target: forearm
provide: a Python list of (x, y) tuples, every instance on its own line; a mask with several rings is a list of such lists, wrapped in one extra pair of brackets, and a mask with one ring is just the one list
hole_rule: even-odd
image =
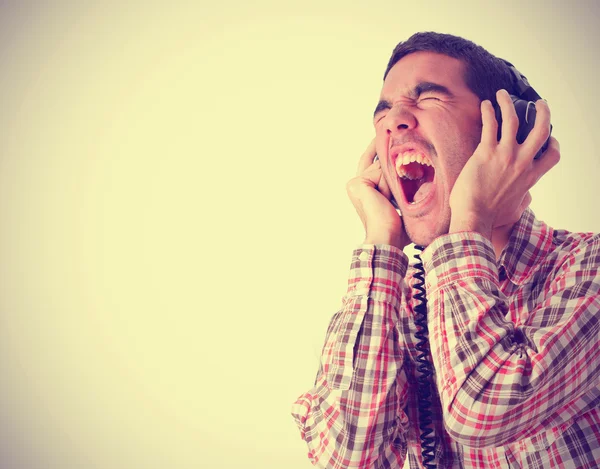
[[(377, 467), (402, 466), (406, 454), (405, 431), (407, 419), (402, 410), (406, 402), (407, 385), (402, 367), (404, 354), (397, 330), (398, 310), (401, 305), (400, 287), (406, 268), (406, 262), (393, 248), (376, 247), (355, 251), (348, 292), (342, 308), (331, 321), (322, 355), (321, 364), (314, 387), (299, 398), (293, 408), (293, 416), (309, 449), (309, 456), (314, 464), (324, 467)], [(380, 260), (379, 253), (386, 259)]]
[[(446, 425), (451, 436), (467, 446), (499, 446), (532, 436), (545, 427), (557, 426), (574, 417), (573, 409), (586, 410), (578, 403), (585, 393), (598, 384), (598, 353), (593, 336), (598, 333), (598, 316), (597, 272), (578, 268), (554, 279), (546, 279), (550, 288), (545, 296), (541, 295), (538, 302), (531, 302), (527, 313), (530, 324), (516, 324), (507, 318), (508, 302), (500, 289), (494, 251), (490, 243), (478, 234), (463, 234), (437, 240), (429, 247), (433, 250), (426, 253), (426, 261), (432, 354), (438, 374), (438, 387), (444, 408)], [(585, 289), (577, 285), (581, 281)]]
[[(383, 327), (378, 331), (378, 325), (365, 318), (363, 331), (370, 327), (373, 332), (369, 335), (362, 332), (357, 340), (354, 360), (356, 365), (351, 377), (340, 376), (345, 370), (328, 374), (336, 365), (324, 363), (319, 372), (314, 387), (300, 397), (294, 405), (293, 414), (302, 436), (307, 444), (312, 462), (322, 467), (339, 467), (350, 468), (377, 467), (384, 462), (393, 463), (401, 467), (405, 457), (406, 446), (404, 436), (407, 419), (402, 410), (406, 401), (406, 380), (401, 369), (403, 358), (394, 326)], [(381, 306), (369, 301), (370, 305), (366, 310), (366, 317)], [(383, 320), (388, 321), (388, 315), (380, 311)]]

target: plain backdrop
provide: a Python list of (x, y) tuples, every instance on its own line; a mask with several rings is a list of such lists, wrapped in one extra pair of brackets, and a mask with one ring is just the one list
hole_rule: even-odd
[(234, 1), (217, 2), (78, 2), (0, 2), (0, 461), (2, 469), (310, 468), (306, 449), (289, 413), (294, 399), (312, 386), (327, 324), (344, 294), (352, 251), (363, 239), (362, 229), (344, 189), (373, 133), (371, 120), (389, 55), (396, 43), (417, 31), (432, 30), (462, 35), (515, 64), (550, 105), (555, 136), (561, 143), (562, 161), (534, 188), (532, 209), (553, 227), (599, 232), (598, 197), (599, 12), (597, 2), (463, 2)]

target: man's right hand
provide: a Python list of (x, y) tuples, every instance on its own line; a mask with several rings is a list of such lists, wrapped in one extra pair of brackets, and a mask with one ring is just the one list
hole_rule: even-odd
[(395, 207), (391, 204), (392, 195), (382, 173), (380, 160), (373, 162), (376, 154), (374, 139), (359, 160), (356, 177), (350, 180), (346, 186), (347, 192), (365, 228), (365, 244), (386, 244), (402, 249), (410, 243), (404, 229), (402, 220)]

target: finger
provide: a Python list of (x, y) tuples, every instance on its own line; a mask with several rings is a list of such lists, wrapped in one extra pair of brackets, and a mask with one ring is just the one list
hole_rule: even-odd
[(501, 135), (501, 142), (506, 142), (512, 145), (515, 141), (519, 125), (519, 122), (514, 105), (510, 96), (506, 90), (502, 89), (497, 91), (496, 95), (497, 101), (500, 107), (502, 119)]
[(359, 160), (357, 171), (356, 175), (358, 176), (362, 174), (373, 162), (373, 160), (376, 154), (375, 143), (375, 138), (373, 138), (369, 145)]
[(481, 101), (482, 127), (482, 132), (481, 141), (484, 145), (492, 147), (497, 145), (497, 139), (498, 123), (495, 116), (495, 112), (492, 103), (488, 100)]
[(351, 197), (360, 197), (359, 194), (363, 192), (366, 187), (370, 187), (379, 192), (378, 186), (382, 180), (380, 163), (377, 161), (359, 175), (348, 181), (346, 188), (348, 193)]
[(532, 159), (537, 153), (549, 137), (550, 133), (551, 114), (548, 104), (543, 100), (538, 100), (535, 104), (536, 114), (534, 126), (530, 133), (521, 146), (523, 154), (530, 155)]
[(360, 188), (366, 181), (369, 186), (374, 188), (388, 200), (391, 202), (393, 195), (383, 174), (380, 161), (376, 161), (362, 173), (351, 181), (350, 185), (352, 186), (356, 185)]
[(560, 161), (560, 144), (554, 137), (550, 137), (549, 146), (540, 159), (531, 161), (533, 169), (530, 183), (530, 187), (534, 185), (537, 181)]
[(377, 188), (380, 184), (383, 178), (382, 176), (381, 165), (380, 161), (376, 161), (367, 168), (367, 169), (357, 176), (357, 178), (365, 180), (369, 182), (371, 186)]

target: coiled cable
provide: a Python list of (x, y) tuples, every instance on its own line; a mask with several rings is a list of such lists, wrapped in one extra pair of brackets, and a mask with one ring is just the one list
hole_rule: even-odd
[[(425, 271), (419, 252), (414, 256), (417, 261), (415, 265), (416, 272), (413, 276), (416, 280), (414, 287), (419, 292), (413, 296), (419, 302), (414, 306), (415, 316), (415, 323), (417, 330), (415, 334), (417, 339), (416, 348), (418, 353), (416, 358), (419, 375), (417, 379), (418, 383), (418, 404), (419, 424), (423, 465), (428, 469), (435, 469), (435, 440), (432, 413), (432, 386), (433, 368), (429, 356), (429, 338), (427, 322), (427, 302), (425, 288)], [(424, 247), (415, 245), (416, 249), (422, 252)]]

